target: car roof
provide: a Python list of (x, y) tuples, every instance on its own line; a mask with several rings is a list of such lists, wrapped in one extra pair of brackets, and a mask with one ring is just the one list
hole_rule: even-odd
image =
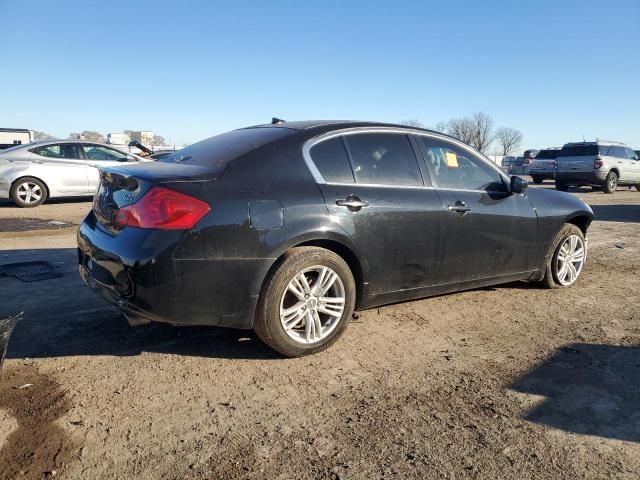
[(315, 131), (324, 133), (335, 130), (339, 130), (347, 128), (371, 127), (397, 128), (415, 131), (421, 131), (445, 136), (450, 138), (454, 138), (444, 133), (433, 130), (401, 124), (370, 121), (342, 120), (308, 120), (304, 121), (282, 121), (278, 123), (257, 125), (245, 128), (283, 128), (314, 133)]
[(601, 140), (596, 140), (598, 141), (585, 142), (587, 141), (579, 142), (570, 142), (565, 144), (565, 146), (579, 146), (600, 145), (609, 145), (622, 146), (626, 147), (626, 144), (622, 142), (615, 141)]

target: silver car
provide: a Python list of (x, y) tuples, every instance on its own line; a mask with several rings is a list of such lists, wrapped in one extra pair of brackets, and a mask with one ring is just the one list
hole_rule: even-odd
[(0, 199), (9, 198), (19, 207), (34, 207), (40, 205), (48, 198), (84, 196), (93, 195), (99, 183), (99, 173), (98, 168), (117, 165), (123, 162), (143, 162), (150, 161), (110, 146), (92, 142), (77, 140), (48, 140), (19, 146), (0, 151)]

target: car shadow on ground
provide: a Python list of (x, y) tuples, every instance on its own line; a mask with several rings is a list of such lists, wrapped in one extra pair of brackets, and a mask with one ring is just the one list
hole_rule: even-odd
[(26, 261), (47, 260), (63, 273), (59, 278), (26, 283), (11, 277), (0, 277), (0, 318), (5, 318), (23, 311), (23, 318), (16, 326), (10, 339), (6, 358), (42, 358), (84, 355), (109, 355), (122, 356), (137, 355), (143, 352), (152, 352), (222, 358), (273, 359), (281, 357), (259, 341), (252, 331), (248, 331), (208, 327), (177, 327), (161, 324), (153, 324), (131, 327), (117, 310), (91, 291), (80, 279), (77, 269), (77, 254), (75, 249), (38, 249), (34, 250), (0, 250), (0, 264)]
[(609, 221), (631, 223), (640, 223), (640, 205), (617, 204), (613, 204), (609, 205), (590, 205), (595, 215), (595, 220), (604, 221)]
[(635, 442), (640, 442), (640, 346), (620, 346), (596, 344), (576, 343), (561, 348), (552, 356), (517, 380), (509, 387), (515, 391), (543, 396), (547, 398), (523, 415), (527, 420), (571, 432)]
[[(43, 205), (54, 204), (77, 203), (84, 203), (92, 201), (93, 195), (88, 196), (72, 197), (63, 197), (59, 198), (47, 199)], [(0, 199), (0, 208), (20, 208), (14, 203), (10, 200), (4, 199)], [(29, 208), (25, 208), (24, 211), (29, 211)]]

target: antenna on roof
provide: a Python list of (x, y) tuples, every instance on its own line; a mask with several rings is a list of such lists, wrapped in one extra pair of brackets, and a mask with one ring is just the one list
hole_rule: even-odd
[(271, 124), (274, 125), (282, 123), (285, 123), (286, 121), (282, 119), (276, 117), (272, 117)]

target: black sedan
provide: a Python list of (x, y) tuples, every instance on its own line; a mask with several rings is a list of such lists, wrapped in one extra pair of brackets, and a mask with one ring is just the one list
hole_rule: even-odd
[(572, 286), (580, 274), (587, 255), (586, 233), (594, 215), (589, 207), (571, 194), (531, 188), (519, 177), (510, 177), (473, 148), (443, 134), (410, 127), (367, 122), (311, 121), (278, 123), (236, 130), (201, 141), (155, 163), (104, 168), (94, 206), (78, 231), (80, 273), (85, 282), (123, 310), (132, 324), (154, 321), (185, 325), (211, 325), (254, 330), (264, 342), (288, 357), (318, 352), (332, 344), (344, 331), (355, 310), (461, 290), (521, 280), (538, 283), (549, 288)]

